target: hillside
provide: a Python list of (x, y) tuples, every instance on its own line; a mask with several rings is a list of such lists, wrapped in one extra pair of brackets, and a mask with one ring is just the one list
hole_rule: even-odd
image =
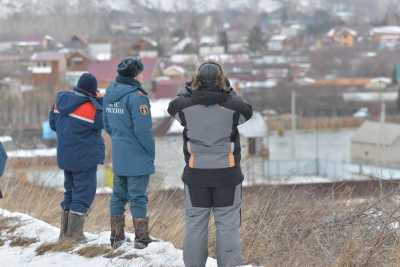
[(63, 1), (41, 0), (0, 0), (0, 18), (6, 18), (15, 15), (21, 14), (44, 15), (57, 14), (61, 13), (74, 14), (82, 12), (91, 9), (92, 12), (109, 11), (118, 11), (129, 10), (133, 8), (133, 6), (129, 0), (120, 0), (116, 1), (110, 0), (90, 0), (86, 1), (78, 0)]
[[(192, 2), (198, 11), (208, 11), (218, 9), (240, 9), (252, 7), (249, 1), (244, 0), (222, 1), (213, 1), (206, 5), (202, 1), (166, 0), (162, 1), (158, 0), (120, 0), (116, 1), (112, 0), (77, 0), (63, 1), (41, 0), (0, 0), (0, 18), (8, 18), (15, 15), (25, 14), (38, 15), (65, 14), (77, 14), (88, 11), (92, 13), (99, 12), (103, 12), (108, 13), (112, 11), (118, 11), (125, 12), (136, 11), (141, 8), (160, 9), (167, 12), (179, 10), (188, 10), (193, 9)], [(260, 10), (268, 12), (275, 10), (281, 6), (279, 2), (272, 0), (261, 0), (258, 5)]]

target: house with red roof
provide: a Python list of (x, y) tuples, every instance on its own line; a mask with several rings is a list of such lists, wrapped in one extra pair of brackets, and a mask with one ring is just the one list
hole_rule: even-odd
[(185, 84), (186, 83), (182, 80), (172, 79), (160, 79), (153, 81), (150, 95), (153, 100), (166, 99), (170, 99), (174, 98), (177, 94), (178, 91), (184, 88)]
[[(95, 61), (91, 62), (88, 68), (88, 72), (92, 73), (98, 80), (98, 85), (99, 89), (106, 89), (111, 81), (115, 80), (117, 73), (117, 67), (121, 59), (111, 59), (113, 60)], [(141, 75), (140, 79), (143, 81), (145, 88), (149, 88), (151, 86), (151, 82), (160, 74), (159, 65), (159, 58), (146, 58), (146, 57), (141, 59), (145, 67)]]
[(159, 58), (151, 57), (144, 57), (142, 58), (142, 62), (144, 65), (144, 70), (141, 75), (142, 75), (142, 80), (145, 84), (147, 83), (148, 84), (151, 82), (160, 75), (161, 71), (160, 70), (159, 64), (160, 62)]
[(117, 74), (116, 70), (118, 65), (120, 61), (119, 59), (111, 59), (113, 60), (99, 61), (94, 61), (90, 63), (88, 68), (88, 72), (92, 74), (97, 78), (98, 82), (98, 88), (101, 89), (106, 89), (109, 85), (111, 81), (115, 80)]
[(54, 38), (48, 35), (32, 34), (28, 35), (24, 35), (19, 37), (14, 43), (15, 47), (22, 52), (29, 52), (36, 51), (42, 49), (53, 49), (57, 48), (58, 43), (56, 42)]

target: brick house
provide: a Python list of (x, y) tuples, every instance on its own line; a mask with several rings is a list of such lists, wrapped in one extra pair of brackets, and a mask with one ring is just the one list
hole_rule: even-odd
[(63, 82), (66, 70), (66, 59), (64, 53), (54, 52), (39, 52), (32, 55), (31, 60), (31, 67), (29, 68), (32, 74), (32, 85), (35, 87), (47, 88), (49, 89), (56, 90)]

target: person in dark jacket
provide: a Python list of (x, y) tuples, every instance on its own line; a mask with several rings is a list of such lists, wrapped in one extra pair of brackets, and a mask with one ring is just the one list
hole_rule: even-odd
[[(5, 169), (7, 159), (7, 155), (5, 150), (1, 142), (0, 143), (0, 177), (3, 176)], [(0, 200), (3, 196), (1, 189), (0, 191)]]
[(152, 241), (149, 235), (148, 227), (147, 206), (148, 202), (147, 191), (150, 175), (154, 173), (155, 143), (152, 128), (152, 122), (149, 99), (145, 91), (137, 78), (144, 69), (140, 58), (130, 57), (122, 61), (118, 66), (118, 76), (106, 91), (104, 99), (104, 121), (105, 129), (110, 135), (112, 139), (112, 160), (114, 177), (113, 182), (113, 192), (110, 205), (111, 221), (111, 235), (110, 239), (112, 247), (117, 248), (125, 241), (124, 227), (125, 223), (124, 213), (125, 205), (129, 202), (132, 217), (135, 229), (135, 248), (143, 249)]
[(252, 107), (236, 94), (230, 86), (221, 66), (214, 62), (210, 61), (201, 65), (192, 82), (186, 87), (185, 91), (177, 96), (170, 104), (168, 110), (169, 114), (180, 122), (184, 128), (183, 136), (184, 144), (184, 153), (186, 164), (182, 176), (185, 186), (185, 219), (184, 262), (186, 267), (199, 266), (205, 266), (208, 255), (208, 225), (210, 213), (214, 214), (216, 227), (217, 251), (218, 266), (236, 266), (241, 265), (240, 218), (241, 198), (241, 185), (243, 178), (240, 164), (241, 156), (240, 138), (237, 126), (252, 118)]
[(97, 182), (97, 165), (103, 164), (105, 155), (105, 148), (102, 136), (103, 123), (102, 112), (102, 101), (97, 90), (97, 81), (95, 77), (89, 73), (85, 73), (80, 78), (76, 87), (71, 91), (65, 91), (59, 92), (56, 99), (56, 103), (50, 113), (49, 120), (51, 129), (56, 131), (58, 140), (57, 151), (57, 158), (59, 167), (64, 170), (65, 179), (64, 184), (65, 191), (64, 195), (64, 199), (61, 204), (63, 210), (61, 220), (60, 241), (67, 239), (77, 241), (85, 241), (85, 237), (83, 233), (84, 224), (87, 213), (95, 197)]

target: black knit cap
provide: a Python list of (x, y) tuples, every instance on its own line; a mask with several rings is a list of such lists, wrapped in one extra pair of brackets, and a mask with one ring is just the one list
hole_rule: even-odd
[(215, 84), (217, 81), (217, 79), (220, 74), (220, 67), (217, 65), (213, 63), (206, 63), (202, 65), (201, 65), (199, 69), (199, 77), (200, 81), (204, 84)]
[(119, 75), (126, 77), (132, 77), (132, 78), (136, 77), (144, 70), (144, 66), (142, 62), (140, 57), (128, 57), (121, 61), (118, 65), (117, 70)]
[(97, 82), (96, 77), (89, 73), (83, 73), (79, 79), (77, 86), (75, 89), (76, 91), (92, 96), (96, 96), (97, 92)]

